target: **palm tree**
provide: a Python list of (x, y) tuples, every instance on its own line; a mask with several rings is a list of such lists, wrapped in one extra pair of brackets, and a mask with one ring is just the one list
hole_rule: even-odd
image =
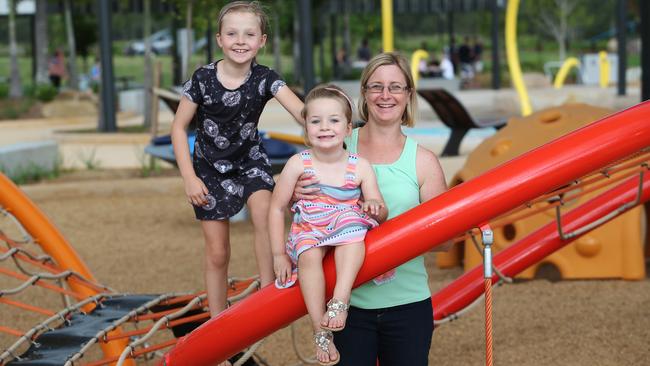
[(64, 11), (65, 23), (68, 47), (69, 51), (69, 63), (68, 67), (69, 75), (69, 86), (74, 90), (78, 90), (78, 75), (76, 63), (76, 44), (73, 23), (71, 13), (71, 5), (70, 0), (64, 0)]
[(22, 84), (18, 64), (18, 53), (16, 39), (16, 27), (15, 16), (16, 18), (15, 0), (8, 0), (9, 14), (9, 43), (10, 65), (10, 89), (9, 94), (11, 98), (18, 98), (22, 96)]
[(47, 0), (36, 0), (35, 28), (34, 31), (36, 55), (36, 84), (44, 84), (49, 82), (48, 75), (48, 35), (47, 28), (48, 30), (47, 11)]

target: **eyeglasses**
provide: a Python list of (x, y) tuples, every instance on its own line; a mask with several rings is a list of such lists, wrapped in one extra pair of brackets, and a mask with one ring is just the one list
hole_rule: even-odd
[(383, 93), (385, 87), (387, 88), (390, 94), (402, 94), (410, 90), (410, 87), (397, 84), (391, 84), (387, 86), (379, 83), (374, 83), (365, 86), (365, 90), (373, 94), (379, 94)]

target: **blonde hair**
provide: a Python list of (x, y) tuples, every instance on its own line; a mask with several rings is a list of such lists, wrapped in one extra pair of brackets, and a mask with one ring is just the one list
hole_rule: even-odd
[(342, 105), (344, 114), (349, 124), (352, 122), (352, 105), (351, 100), (347, 94), (339, 87), (333, 84), (329, 84), (325, 85), (321, 85), (316, 87), (309, 92), (305, 98), (304, 105), (300, 115), (305, 119), (307, 115), (308, 105), (314, 100), (322, 98), (329, 99), (335, 99)]
[(366, 85), (371, 76), (379, 67), (389, 65), (395, 65), (400, 69), (405, 78), (409, 94), (406, 108), (401, 118), (401, 125), (411, 127), (415, 125), (415, 114), (417, 110), (417, 97), (415, 93), (414, 81), (410, 71), (410, 67), (405, 57), (397, 53), (391, 52), (389, 53), (381, 53), (372, 58), (364, 69), (362, 73), (360, 81), (361, 89), (361, 97), (358, 102), (359, 118), (365, 122), (368, 122), (368, 108), (366, 98), (365, 100)]
[(321, 85), (316, 87), (309, 92), (305, 98), (303, 108), (301, 112), (301, 116), (305, 122), (304, 126), (305, 132), (304, 140), (306, 145), (309, 146), (308, 137), (306, 133), (306, 129), (307, 123), (306, 118), (309, 104), (317, 99), (333, 99), (337, 101), (341, 104), (346, 119), (348, 124), (352, 124), (352, 102), (348, 95), (339, 87), (333, 84), (327, 84), (325, 85)]
[(261, 4), (257, 1), (234, 1), (230, 2), (221, 8), (218, 18), (218, 32), (220, 34), (224, 16), (229, 13), (234, 12), (248, 12), (253, 14), (257, 16), (259, 20), (262, 34), (266, 34), (269, 27), (268, 17)]

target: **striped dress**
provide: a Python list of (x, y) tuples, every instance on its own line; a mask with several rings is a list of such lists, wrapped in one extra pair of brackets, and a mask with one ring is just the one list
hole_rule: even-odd
[[(317, 187), (321, 190), (315, 194), (319, 196), (312, 200), (299, 200), (292, 206), (291, 210), (294, 214), (292, 223), (286, 246), (286, 251), (292, 262), (292, 278), (283, 286), (276, 281), (277, 288), (286, 288), (292, 286), (297, 278), (297, 265), (300, 254), (309, 249), (316, 247), (341, 245), (363, 241), (368, 229), (375, 227), (379, 224), (362, 211), (358, 202), (361, 194), (360, 188), (355, 182), (355, 173), (359, 155), (349, 154), (344, 186), (337, 187), (323, 184), (316, 184), (309, 187)], [(315, 175), (309, 149), (300, 153), (305, 173)]]

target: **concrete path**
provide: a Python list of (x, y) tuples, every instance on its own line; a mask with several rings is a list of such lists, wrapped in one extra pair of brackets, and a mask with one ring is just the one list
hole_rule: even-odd
[[(144, 168), (150, 163), (143, 150), (151, 138), (151, 133), (118, 133), (104, 134), (92, 132), (97, 126), (97, 115), (90, 115), (85, 117), (55, 118), (0, 122), (0, 146), (37, 141), (56, 141), (59, 147), (60, 161), (64, 169), (89, 169)], [(567, 86), (560, 90), (549, 88), (529, 89), (534, 111), (568, 102), (581, 102), (603, 106), (618, 110), (634, 105), (640, 100), (638, 88), (628, 88), (629, 94), (624, 97), (617, 97), (615, 88), (600, 89), (595, 87)], [(513, 89), (495, 90), (473, 90), (453, 92), (475, 118), (519, 116), (518, 97)], [(449, 134), (449, 129), (442, 124), (427, 103), (419, 97), (419, 118), (415, 129), (405, 129), (406, 133), (428, 148), (437, 153), (441, 152)], [(302, 133), (299, 127), (277, 101), (271, 99), (261, 116), (260, 125), (261, 130), (298, 134)], [(484, 139), (495, 132), (491, 129), (473, 131), (465, 137), (461, 146), (461, 156), (441, 159), (448, 180), (461, 168), (467, 154)], [(130, 113), (119, 113), (118, 126), (142, 125), (142, 116)], [(160, 123), (159, 134), (168, 134), (173, 116), (169, 111), (163, 109), (160, 113)], [(359, 96), (359, 83), (352, 81), (336, 82), (356, 101)], [(419, 86), (427, 87), (426, 78)], [(168, 163), (160, 162), (163, 167), (171, 167)]]

